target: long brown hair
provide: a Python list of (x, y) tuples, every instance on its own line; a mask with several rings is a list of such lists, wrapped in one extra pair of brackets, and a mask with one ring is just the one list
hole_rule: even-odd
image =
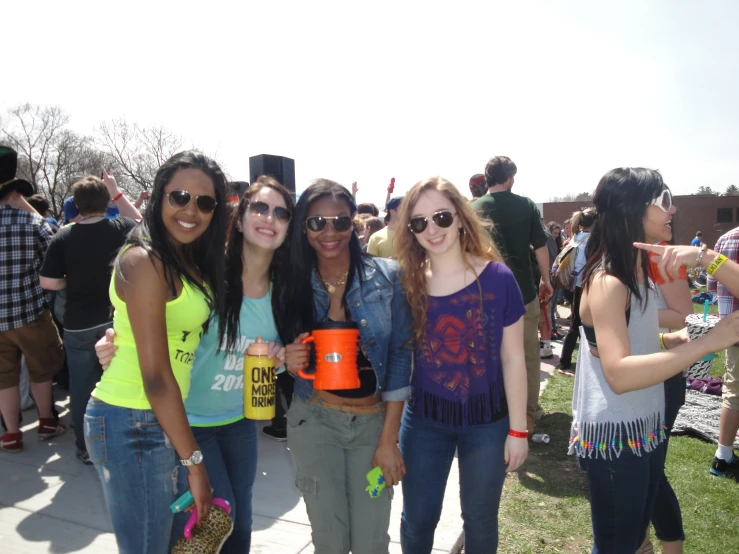
[[(413, 339), (415, 345), (419, 345), (424, 338), (428, 303), (428, 293), (425, 275), (428, 259), (426, 251), (420, 244), (408, 226), (414, 208), (419, 198), (424, 192), (433, 190), (443, 194), (454, 206), (458, 219), (462, 226), (460, 230), (460, 241), (465, 265), (472, 271), (470, 258), (475, 257), (493, 261), (504, 262), (492, 239), (492, 224), (482, 221), (471, 207), (468, 201), (452, 183), (440, 177), (429, 177), (417, 182), (405, 196), (400, 208), (394, 241), (397, 260), (402, 269), (401, 282), (407, 296), (411, 309), (414, 330)], [(482, 292), (480, 298), (482, 302)]]

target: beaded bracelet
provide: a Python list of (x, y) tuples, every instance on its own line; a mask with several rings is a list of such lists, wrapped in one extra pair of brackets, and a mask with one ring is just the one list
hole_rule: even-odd
[(710, 275), (712, 275), (726, 262), (728, 258), (723, 254), (719, 254), (710, 265), (706, 268), (706, 272)]
[(524, 438), (522, 439), (528, 438), (528, 431), (516, 431), (512, 429), (509, 429), (508, 434), (509, 435), (515, 438)]

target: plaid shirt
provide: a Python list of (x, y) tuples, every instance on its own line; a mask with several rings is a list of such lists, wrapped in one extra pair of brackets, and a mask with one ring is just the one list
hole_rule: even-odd
[(51, 240), (52, 232), (48, 224), (40, 215), (28, 212), (5, 205), (0, 205), (0, 332), (19, 328), (38, 319), (46, 306), (46, 295), (39, 283), (39, 273), (45, 253)]
[[(739, 310), (739, 300), (730, 293), (724, 286), (719, 283), (712, 277), (708, 275), (707, 282), (707, 290), (713, 292), (717, 292), (719, 313), (720, 318)], [(723, 255), (733, 262), (739, 263), (739, 226), (720, 237), (715, 246), (714, 250)]]

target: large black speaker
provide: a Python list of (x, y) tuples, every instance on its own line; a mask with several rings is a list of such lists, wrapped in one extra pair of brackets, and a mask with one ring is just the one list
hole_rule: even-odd
[(260, 175), (271, 175), (294, 195), (296, 190), (295, 179), (295, 163), (293, 159), (281, 156), (263, 154), (250, 157), (249, 161), (250, 169), (250, 180), (253, 184)]

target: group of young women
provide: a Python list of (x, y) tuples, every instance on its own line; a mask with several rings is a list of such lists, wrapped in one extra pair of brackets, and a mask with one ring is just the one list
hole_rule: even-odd
[[(483, 225), (454, 185), (440, 178), (423, 179), (409, 190), (401, 207), (396, 242), (399, 263), (363, 254), (352, 220), (357, 211), (351, 192), (337, 183), (319, 178), (294, 203), (289, 193), (275, 180), (263, 176), (245, 192), (229, 222), (225, 217), (226, 178), (215, 163), (201, 154), (184, 151), (166, 162), (157, 173), (148, 211), (117, 258), (110, 290), (115, 311), (114, 330), (97, 348), (106, 371), (93, 394), (84, 421), (89, 454), (98, 471), (121, 553), (165, 553), (182, 532), (186, 515), (173, 518), (168, 505), (189, 486), (200, 518), (207, 513), (212, 496), (229, 500), (235, 527), (222, 552), (249, 552), (251, 532), (251, 492), (256, 472), (256, 424), (244, 418), (240, 355), (258, 335), (270, 342), (270, 354), (295, 377), (295, 396), (288, 412), (288, 443), (297, 471), (296, 484), (305, 498), (316, 553), (387, 553), (392, 487), (373, 500), (365, 493), (367, 471), (379, 465), (389, 486), (403, 484), (401, 543), (404, 553), (430, 553), (451, 463), (458, 452), (466, 553), (494, 553), (498, 540), (497, 514), (505, 473), (517, 469), (527, 457), (522, 295)], [(684, 335), (664, 333), (664, 343), (674, 349), (660, 354), (656, 310), (643, 261), (630, 242), (652, 240), (659, 209), (669, 216), (661, 181), (631, 170), (616, 170), (604, 177), (595, 196), (598, 215), (590, 242), (596, 245), (584, 274), (581, 315), (593, 347), (578, 359), (572, 445), (590, 476), (592, 514), (596, 551), (634, 552), (645, 535), (656, 485), (650, 483), (663, 463), (664, 403), (661, 383), (692, 361), (739, 339), (733, 326), (724, 323), (706, 337), (683, 345)], [(317, 325), (353, 321), (359, 330), (358, 366), (359, 389), (319, 391), (296, 372), (315, 367), (315, 353), (303, 340)], [(627, 480), (636, 475), (642, 485), (623, 507), (613, 499), (635, 488), (606, 482), (608, 473), (623, 471)], [(604, 413), (604, 399), (622, 421)], [(644, 198), (640, 216), (632, 199)]]

